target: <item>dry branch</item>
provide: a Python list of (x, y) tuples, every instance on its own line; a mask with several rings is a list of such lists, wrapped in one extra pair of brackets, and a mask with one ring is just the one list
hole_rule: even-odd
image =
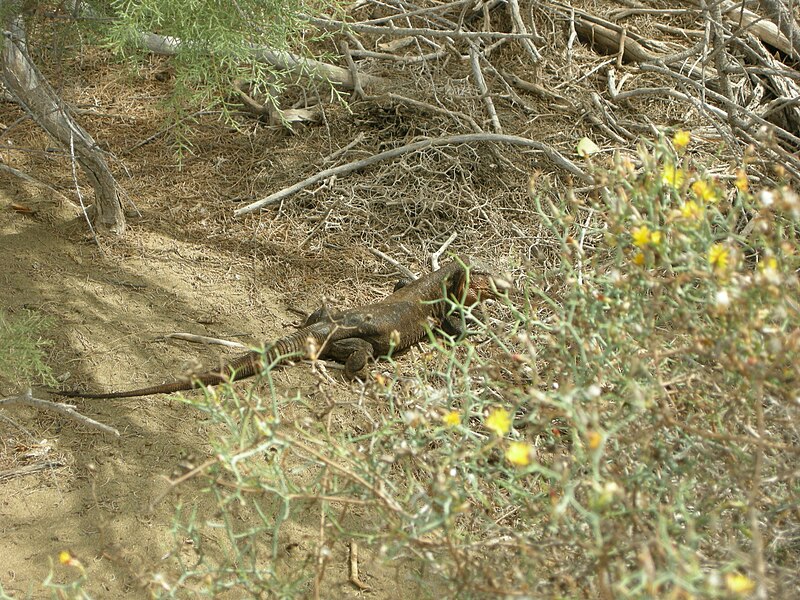
[(480, 65), (480, 61), (481, 53), (476, 44), (470, 41), (470, 51), (469, 53), (472, 72), (476, 87), (484, 102), (493, 129), (495, 133), (502, 134), (502, 127), (491, 95), (482, 72)]
[[(356, 83), (351, 72), (347, 69), (300, 56), (286, 51), (275, 50), (267, 47), (251, 47), (253, 58), (271, 65), (277, 69), (290, 72), (297, 75), (320, 80), (341, 86), (347, 89), (355, 89)], [(150, 33), (141, 35), (141, 41), (144, 47), (155, 54), (174, 55), (180, 51), (181, 41), (177, 38)], [(387, 82), (382, 78), (366, 74), (358, 74), (358, 81), (364, 89), (378, 89), (386, 86)]]
[(341, 32), (352, 31), (389, 37), (404, 36), (426, 36), (434, 38), (467, 39), (475, 40), (486, 39), (535, 40), (539, 39), (538, 35), (527, 33), (516, 33), (481, 31), (451, 31), (427, 28), (401, 27), (384, 27), (355, 23), (349, 23), (332, 19), (317, 17), (306, 17), (309, 22), (319, 28), (331, 32)]
[[(794, 7), (791, 2), (788, 7), (780, 0), (759, 0), (772, 21), (771, 23), (762, 21), (757, 15), (746, 10), (741, 12), (748, 13), (748, 17), (755, 16), (758, 20), (759, 30), (767, 29), (770, 40), (762, 37), (762, 39), (790, 56), (795, 60), (800, 60), (800, 29), (795, 19)], [(734, 2), (724, 2), (723, 5), (735, 5), (731, 8), (736, 12), (740, 12)]]
[(457, 237), (457, 233), (453, 232), (449, 237), (440, 247), (437, 251), (432, 254), (431, 259), (432, 270), (437, 271), (439, 268), (439, 260), (442, 255)]
[(48, 184), (37, 179), (15, 168), (5, 164), (0, 163), (0, 170), (4, 171), (12, 175), (37, 186), (43, 187), (51, 191), (61, 197), (66, 198), (64, 194)]
[(647, 51), (638, 41), (632, 38), (626, 29), (593, 16), (590, 20), (589, 15), (576, 10), (574, 22), (576, 31), (579, 37), (594, 46), (599, 48), (606, 54), (614, 55), (620, 53), (623, 61), (637, 63), (656, 61), (656, 56)]
[(0, 471), (0, 482), (7, 481), (19, 477), (21, 477), (47, 470), (63, 467), (66, 464), (57, 460), (50, 461), (38, 462), (33, 464), (25, 465), (8, 470)]
[(517, 136), (488, 133), (476, 133), (426, 139), (385, 151), (367, 158), (324, 170), (313, 175), (298, 183), (272, 194), (261, 200), (234, 211), (234, 216), (241, 216), (278, 202), (306, 188), (330, 177), (351, 173), (372, 165), (416, 151), (434, 147), (478, 142), (501, 143), (530, 147), (545, 154), (549, 160), (583, 182), (594, 184), (594, 178), (550, 146), (545, 143)]
[(96, 224), (121, 235), (125, 228), (125, 218), (117, 191), (117, 184), (101, 152), (92, 136), (73, 119), (67, 107), (49, 83), (39, 72), (27, 52), (26, 37), (21, 18), (12, 16), (5, 25), (6, 29), (3, 33), (0, 63), (2, 81), (21, 107), (28, 113), (41, 128), (65, 147), (70, 147), (75, 160), (80, 166), (95, 191), (94, 211)]
[(0, 407), (6, 406), (21, 405), (31, 406), (40, 410), (54, 411), (89, 427), (99, 429), (106, 433), (110, 433), (119, 438), (120, 434), (118, 430), (88, 417), (77, 412), (74, 406), (70, 404), (61, 403), (57, 403), (33, 397), (30, 387), (25, 393), (0, 399)]
[(165, 335), (165, 339), (177, 339), (194, 343), (223, 345), (222, 346), (240, 349), (245, 349), (248, 347), (241, 343), (227, 340), (194, 334), (177, 332)]
[(368, 250), (380, 259), (384, 260), (392, 265), (402, 274), (406, 277), (413, 280), (417, 279), (416, 275), (406, 267), (398, 261), (379, 250), (374, 248), (368, 248)]

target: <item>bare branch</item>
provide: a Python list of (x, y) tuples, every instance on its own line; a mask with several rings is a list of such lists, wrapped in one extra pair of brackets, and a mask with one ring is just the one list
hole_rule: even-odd
[(231, 341), (222, 339), (187, 333), (173, 333), (163, 336), (167, 339), (176, 339), (193, 343), (212, 344), (220, 345), (233, 348), (246, 349), (247, 346), (238, 342)]
[[(287, 71), (298, 75), (326, 81), (350, 89), (355, 89), (356, 85), (353, 74), (347, 69), (310, 59), (285, 51), (276, 50), (266, 47), (252, 47), (253, 58), (271, 65), (277, 69)], [(166, 55), (175, 55), (180, 51), (181, 41), (177, 38), (150, 33), (141, 35), (141, 42), (150, 52)], [(382, 78), (365, 74), (358, 74), (358, 82), (364, 89), (385, 87), (386, 81)]]
[(437, 251), (432, 254), (431, 258), (432, 268), (434, 271), (439, 269), (439, 260), (442, 255), (456, 238), (458, 233), (453, 232)]
[(400, 273), (407, 277), (411, 279), (417, 279), (416, 275), (406, 267), (391, 257), (379, 250), (374, 248), (369, 248), (369, 251), (378, 257), (394, 266)]
[(57, 403), (33, 397), (32, 391), (29, 387), (25, 393), (17, 396), (12, 396), (0, 399), (0, 407), (6, 406), (21, 405), (31, 406), (40, 410), (54, 411), (89, 427), (99, 429), (104, 432), (112, 434), (119, 438), (120, 435), (119, 430), (94, 420), (77, 412), (73, 405), (62, 403)]

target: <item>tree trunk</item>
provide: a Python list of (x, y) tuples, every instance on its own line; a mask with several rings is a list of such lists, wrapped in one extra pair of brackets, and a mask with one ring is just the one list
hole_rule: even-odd
[(94, 189), (95, 195), (93, 222), (98, 229), (123, 234), (125, 227), (125, 218), (117, 192), (116, 182), (92, 136), (75, 122), (64, 104), (46, 80), (38, 71), (27, 53), (24, 28), (20, 17), (12, 17), (6, 23), (0, 55), (0, 67), (2, 71), (2, 81), (15, 99), (49, 135), (71, 150)]

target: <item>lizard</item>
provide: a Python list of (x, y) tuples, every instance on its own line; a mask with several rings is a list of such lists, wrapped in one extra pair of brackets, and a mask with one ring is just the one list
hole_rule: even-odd
[(331, 311), (325, 306), (312, 313), (298, 330), (267, 345), (264, 352), (252, 351), (229, 362), (217, 369), (161, 384), (119, 392), (95, 393), (67, 390), (55, 391), (60, 396), (99, 399), (125, 398), (171, 393), (245, 379), (261, 373), (265, 367), (312, 355), (320, 359), (331, 359), (344, 364), (345, 376), (351, 379), (364, 371), (370, 360), (404, 352), (425, 339), (429, 331), (438, 329), (450, 336), (461, 337), (465, 334), (462, 317), (457, 306), (474, 306), (483, 299), (498, 298), (507, 285), (487, 272), (471, 266), (467, 260), (456, 257), (439, 269), (414, 280), (400, 280), (391, 295), (377, 302), (341, 311)]

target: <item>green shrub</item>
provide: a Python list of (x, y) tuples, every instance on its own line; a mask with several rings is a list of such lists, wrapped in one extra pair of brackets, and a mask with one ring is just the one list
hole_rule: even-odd
[(0, 309), (0, 375), (13, 385), (26, 387), (35, 382), (50, 385), (55, 384), (51, 369), (45, 361), (45, 348), (51, 343), (42, 336), (53, 325), (49, 319), (31, 311), (23, 311), (15, 315), (9, 315)]

